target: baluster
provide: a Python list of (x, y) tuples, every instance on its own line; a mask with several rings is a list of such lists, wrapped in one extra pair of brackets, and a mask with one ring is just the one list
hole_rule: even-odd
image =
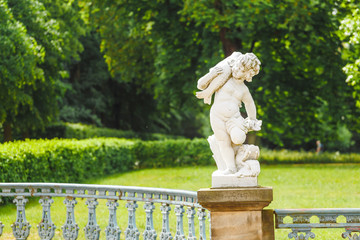
[(155, 207), (152, 202), (145, 202), (144, 207), (146, 214), (146, 225), (145, 230), (143, 234), (144, 238), (144, 240), (155, 240), (157, 236), (156, 232), (153, 225), (153, 211), (155, 208)]
[(199, 227), (199, 239), (202, 240), (206, 240), (206, 223), (205, 225), (206, 219), (206, 214), (207, 216), (205, 209), (201, 208), (199, 208), (198, 211)]
[(130, 201), (126, 204), (126, 208), (128, 208), (128, 226), (126, 230), (125, 231), (125, 239), (128, 240), (138, 240), (140, 234), (136, 226), (136, 214), (135, 216), (136, 209), (138, 206), (136, 203), (136, 201)]
[(164, 203), (163, 203), (161, 207), (160, 207), (162, 215), (163, 215), (162, 222), (162, 231), (160, 236), (160, 240), (172, 240), (173, 238), (170, 231), (169, 222), (169, 215), (171, 208), (168, 204)]
[(0, 222), (0, 237), (2, 234), (4, 225), (3, 225), (1, 221)]
[(175, 240), (184, 240), (186, 239), (184, 235), (183, 224), (183, 215), (184, 211), (183, 206), (179, 205), (176, 205), (174, 210), (176, 214), (176, 229)]
[(13, 232), (14, 237), (18, 240), (26, 240), (29, 235), (31, 226), (28, 221), (27, 223), (25, 212), (25, 204), (29, 201), (23, 196), (18, 196), (12, 201), (16, 204), (17, 208), (17, 214), (15, 223), (11, 225)]
[(188, 207), (187, 210), (187, 214), (189, 230), (188, 240), (194, 240), (198, 239), (196, 237), (195, 228), (195, 224), (194, 220), (196, 212), (194, 207)]
[(73, 240), (77, 239), (78, 235), (79, 228), (75, 221), (74, 210), (74, 208), (77, 203), (77, 201), (73, 198), (67, 198), (64, 200), (64, 204), (66, 204), (66, 221), (64, 225), (62, 227), (63, 232), (63, 236), (65, 239), (66, 240)]
[(212, 212), (208, 211), (208, 215), (209, 227), (209, 239), (211, 240), (212, 236), (211, 238), (211, 213)]
[(105, 230), (106, 238), (106, 240), (119, 240), (121, 231), (119, 227), (117, 225), (116, 211), (119, 204), (115, 201), (117, 200), (108, 200), (108, 201), (106, 204), (109, 210), (109, 223)]
[(39, 201), (39, 202), (42, 206), (43, 211), (42, 212), (42, 219), (38, 226), (37, 227), (38, 229), (38, 233), (41, 240), (49, 240), (53, 238), (54, 236), (56, 227), (52, 221), (50, 212), (51, 204), (55, 201), (49, 197), (42, 197)]
[(88, 240), (98, 240), (99, 238), (101, 229), (100, 228), (96, 221), (96, 207), (98, 204), (97, 200), (93, 198), (88, 198), (85, 204), (88, 206), (89, 213), (88, 211), (88, 222), (84, 229), (85, 234), (85, 238)]

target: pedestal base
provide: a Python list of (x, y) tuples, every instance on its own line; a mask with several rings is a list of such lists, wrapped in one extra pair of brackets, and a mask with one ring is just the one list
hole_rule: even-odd
[(225, 175), (221, 174), (219, 170), (216, 171), (212, 173), (212, 188), (224, 188), (245, 187), (256, 187), (258, 184), (257, 177), (238, 177), (233, 174)]
[(272, 211), (264, 210), (262, 209), (269, 205), (273, 198), (272, 188), (260, 187), (248, 187), (246, 188), (233, 188), (211, 189), (202, 189), (198, 191), (198, 202), (205, 208), (211, 211), (211, 231), (213, 240), (233, 240), (237, 239), (256, 240), (267, 240), (274, 239), (274, 224)]

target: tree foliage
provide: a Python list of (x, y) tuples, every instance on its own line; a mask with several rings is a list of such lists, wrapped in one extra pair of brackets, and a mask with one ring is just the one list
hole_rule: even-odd
[[(1, 115), (0, 122), (9, 127), (13, 127), (25, 133), (29, 130), (40, 128), (55, 119), (57, 111), (57, 99), (60, 95), (60, 79), (66, 75), (66, 63), (78, 57), (77, 53), (83, 49), (77, 38), (85, 32), (80, 26), (81, 21), (76, 1), (24, 0), (2, 0), (1, 4), (4, 19), (0, 23), (0, 27), (5, 32), (1, 34), (3, 46), (8, 49), (1, 52), (2, 67), (1, 88), (8, 92), (0, 95), (8, 101), (3, 101), (0, 109)], [(7, 140), (11, 140), (11, 136), (6, 136)], [(11, 30), (11, 34), (6, 33)]]
[(351, 10), (344, 18), (341, 22), (340, 30), (339, 32), (344, 42), (345, 47), (344, 56), (347, 60), (347, 63), (343, 69), (347, 75), (346, 82), (354, 88), (354, 96), (357, 101), (357, 106), (360, 107), (360, 85), (359, 87), (360, 79), (360, 19), (360, 15), (359, 6), (357, 1), (349, 1), (347, 7)]
[(123, 82), (137, 82), (155, 96), (159, 118), (163, 122), (162, 127), (168, 127), (169, 131), (176, 131), (187, 127), (193, 131), (202, 124), (200, 115), (202, 103), (194, 98), (196, 80), (217, 62), (234, 51), (254, 52), (263, 63), (261, 73), (249, 86), (253, 94), (258, 107), (259, 119), (265, 121), (261, 135), (270, 145), (292, 147), (310, 143), (317, 138), (333, 141), (340, 137), (338, 129), (344, 128), (351, 117), (352, 102), (349, 96), (350, 90), (344, 82), (345, 76), (340, 67), (344, 64), (341, 58), (341, 42), (337, 34), (340, 23), (338, 16), (333, 13), (335, 9), (340, 12), (345, 11), (338, 1), (295, 0), (281, 1), (224, 1), (218, 0), (177, 2), (169, 0), (143, 1), (92, 1), (92, 5), (88, 4), (88, 15), (99, 28), (102, 40), (102, 48), (111, 73)]

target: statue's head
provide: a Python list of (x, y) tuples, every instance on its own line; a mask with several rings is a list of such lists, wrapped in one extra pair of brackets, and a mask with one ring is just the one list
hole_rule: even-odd
[(242, 54), (236, 59), (234, 64), (232, 67), (232, 74), (234, 78), (241, 80), (245, 80), (249, 82), (251, 82), (253, 77), (259, 73), (261, 63), (257, 57), (252, 53), (245, 53), (247, 54)]

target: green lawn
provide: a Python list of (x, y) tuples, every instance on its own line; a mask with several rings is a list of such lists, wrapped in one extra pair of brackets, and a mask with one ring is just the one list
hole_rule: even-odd
[[(259, 182), (260, 186), (272, 186), (274, 191), (274, 200), (268, 208), (360, 208), (360, 186), (359, 182), (360, 170), (360, 165), (342, 165), (296, 165), (262, 166)], [(120, 174), (99, 179), (91, 179), (86, 183), (114, 185), (125, 185), (155, 187), (190, 190), (196, 191), (201, 188), (208, 188), (211, 184), (211, 174), (216, 167), (184, 167), (182, 168), (156, 169), (143, 170)], [(37, 224), (41, 219), (41, 208), (35, 199), (27, 205), (27, 217), (32, 225), (31, 239), (36, 239)], [(65, 207), (61, 199), (56, 199), (52, 209), (52, 217), (57, 227), (57, 235), (56, 239), (60, 239), (60, 229), (65, 220)], [(76, 219), (80, 227), (80, 234), (79, 239), (84, 239), (83, 229), (87, 221), (87, 210), (84, 199), (79, 199), (76, 208)], [(11, 233), (10, 224), (15, 221), (14, 206), (0, 207), (0, 219), (6, 226), (4, 231)], [(104, 232), (108, 220), (106, 204), (102, 200), (97, 209), (98, 223), (102, 230), (101, 239), (105, 239)], [(326, 231), (314, 231), (318, 239), (341, 239), (341, 230), (328, 230)], [(127, 213), (123, 202), (118, 209), (118, 223), (122, 231), (126, 229), (127, 219)], [(141, 204), (139, 203), (137, 224), (142, 234), (145, 218)], [(276, 230), (276, 239), (287, 239), (288, 230)], [(161, 216), (157, 207), (155, 226), (158, 230), (161, 226)], [(0, 239), (11, 239), (8, 233)], [(188, 223), (184, 217), (184, 226)], [(173, 221), (175, 216), (171, 215)], [(125, 235), (122, 233), (122, 240)]]

